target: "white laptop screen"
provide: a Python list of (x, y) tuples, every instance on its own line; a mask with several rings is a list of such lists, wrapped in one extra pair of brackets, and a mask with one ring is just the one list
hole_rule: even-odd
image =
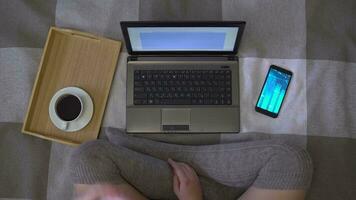
[(132, 51), (140, 52), (141, 51), (147, 52), (151, 51), (153, 52), (158, 51), (163, 52), (165, 51), (170, 52), (199, 51), (226, 52), (230, 52), (234, 50), (234, 46), (236, 42), (239, 29), (239, 27), (128, 27), (128, 33), (130, 42), (132, 47)]

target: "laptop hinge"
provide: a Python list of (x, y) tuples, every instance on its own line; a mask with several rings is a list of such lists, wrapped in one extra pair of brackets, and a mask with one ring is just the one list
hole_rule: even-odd
[(137, 61), (138, 60), (138, 56), (128, 56), (127, 58), (127, 62), (132, 61)]
[(182, 59), (189, 61), (193, 61), (206, 60), (204, 61), (212, 60), (216, 60), (227, 61), (225, 60), (232, 61), (237, 61), (238, 59), (238, 57), (233, 55), (224, 55), (208, 56), (204, 55), (200, 56), (189, 56), (184, 55), (178, 56), (163, 56), (165, 55), (159, 56), (155, 55), (149, 56), (148, 55), (140, 56), (132, 55), (127, 57), (127, 61), (164, 61), (175, 60), (179, 57), (180, 59), (184, 58)]
[(233, 56), (229, 55), (228, 57), (227, 55), (228, 60), (235, 61), (233, 60), (238, 60), (238, 57), (237, 56)]

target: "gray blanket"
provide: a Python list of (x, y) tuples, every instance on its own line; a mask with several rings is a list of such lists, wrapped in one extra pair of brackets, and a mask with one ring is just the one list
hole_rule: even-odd
[[(251, 136), (252, 132), (260, 132), (263, 137), (282, 137), (308, 149), (314, 162), (315, 170), (313, 182), (307, 199), (325, 199), (342, 200), (355, 198), (356, 194), (356, 56), (356, 2), (352, 0), (335, 1), (331, 0), (311, 0), (307, 1), (279, 0), (189, 0), (39, 0), (20, 0), (8, 1), (2, 0), (0, 4), (0, 180), (0, 198), (21, 199), (70, 199), (72, 191), (70, 180), (67, 173), (68, 158), (74, 148), (21, 134), (21, 128), (45, 40), (50, 26), (56, 26), (80, 30), (119, 40), (123, 40), (119, 23), (123, 20), (242, 20), (247, 22), (238, 55), (240, 59), (240, 70), (241, 134), (191, 135), (137, 135), (162, 141), (185, 144), (205, 144), (233, 142)], [(290, 69), (295, 73), (279, 118), (271, 119), (255, 112), (254, 107), (267, 70), (270, 64), (276, 64)], [(102, 127), (103, 131), (108, 127), (125, 128), (125, 98), (126, 64), (127, 52), (124, 48), (120, 57)]]

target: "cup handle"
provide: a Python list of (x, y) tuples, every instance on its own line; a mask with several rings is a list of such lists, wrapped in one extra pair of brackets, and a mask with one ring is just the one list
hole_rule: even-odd
[(68, 128), (68, 122), (62, 122), (62, 128), (63, 130), (67, 130)]

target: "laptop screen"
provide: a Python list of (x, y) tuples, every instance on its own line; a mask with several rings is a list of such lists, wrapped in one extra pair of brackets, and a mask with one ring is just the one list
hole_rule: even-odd
[(134, 27), (132, 28), (128, 28), (128, 32), (133, 51), (233, 51), (239, 28), (237, 27)]
[(236, 53), (237, 51), (239, 40), (241, 37), (244, 27), (245, 22), (190, 22), (188, 23), (180, 22), (123, 22), (121, 24), (127, 47), (129, 53), (145, 54), (166, 53), (202, 53)]

